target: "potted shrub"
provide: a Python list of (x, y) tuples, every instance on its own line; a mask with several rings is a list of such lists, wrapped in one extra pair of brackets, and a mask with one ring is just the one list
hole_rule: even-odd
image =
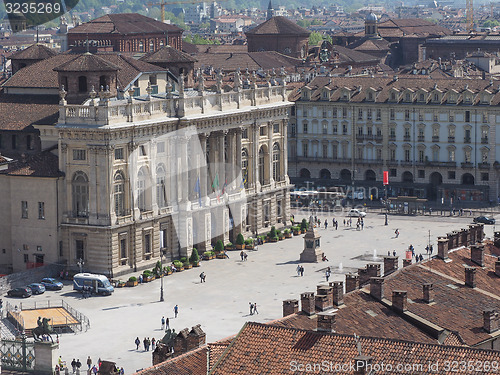
[(278, 237), (277, 232), (275, 226), (273, 226), (272, 225), (271, 230), (268, 235), (268, 237), (270, 242), (276, 242), (278, 241)]
[(138, 281), (136, 277), (135, 276), (131, 276), (128, 280), (127, 283), (127, 287), (133, 287), (138, 285)]
[(276, 234), (279, 240), (284, 240), (284, 234), (280, 231), (282, 230), (276, 230)]
[(202, 256), (203, 258), (203, 260), (211, 260), (212, 258), (212, 252), (210, 251), (205, 251)]
[(150, 270), (146, 270), (144, 271), (143, 272), (143, 281), (144, 283), (149, 282), (155, 279), (153, 274)]
[(292, 233), (290, 229), (285, 229), (284, 232), (284, 237), (287, 238), (292, 238)]
[(167, 276), (172, 274), (173, 271), (172, 270), (170, 266), (166, 266), (168, 267), (164, 267), (164, 274), (168, 275)]
[(301, 231), (299, 226), (293, 226), (292, 229), (294, 235), (298, 235), (301, 234)]
[(214, 249), (216, 254), (222, 253), (224, 250), (224, 245), (222, 241), (223, 240), (218, 240), (216, 244)]
[(303, 233), (307, 232), (308, 227), (308, 223), (306, 219), (304, 218), (301, 223), (300, 228), (301, 232)]
[(190, 258), (190, 262), (194, 267), (198, 267), (199, 265), (199, 257), (198, 252), (196, 248), (193, 248)]
[(184, 270), (183, 265), (183, 263), (179, 260), (174, 260), (174, 262), (173, 263), (178, 273), (179, 272)]
[(234, 250), (235, 248), (233, 244), (234, 243), (228, 242), (224, 247), (225, 250)]
[(255, 249), (254, 248), (254, 240), (252, 238), (248, 238), (250, 239), (245, 240), (245, 248), (251, 250)]
[(190, 269), (192, 268), (192, 264), (188, 261), (187, 261), (184, 263), (183, 264), (184, 269)]
[(245, 248), (245, 242), (244, 237), (240, 232), (237, 236), (236, 241), (236, 249), (241, 250)]
[(158, 260), (156, 264), (155, 263), (155, 267), (152, 271), (152, 272), (156, 279), (157, 278), (162, 277), (163, 275), (162, 269), (162, 265), (160, 261)]
[(125, 286), (126, 286), (127, 283), (125, 281), (119, 280), (116, 282), (116, 286), (117, 288), (121, 288)]
[(267, 241), (267, 236), (261, 235), (257, 237), (261, 240), (261, 243), (265, 243), (269, 241)]
[(180, 262), (184, 264), (184, 263), (188, 261), (188, 258), (186, 257), (181, 257), (180, 260)]

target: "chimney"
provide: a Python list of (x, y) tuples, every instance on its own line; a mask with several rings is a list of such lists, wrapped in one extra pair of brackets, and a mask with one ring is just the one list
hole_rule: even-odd
[(333, 288), (333, 305), (338, 306), (340, 306), (344, 304), (343, 297), (343, 283), (342, 281), (339, 281), (335, 282), (330, 282), (329, 286)]
[(423, 286), (423, 298), (424, 302), (429, 303), (435, 302), (434, 301), (434, 295), (433, 284), (431, 283), (424, 283)]
[(336, 311), (330, 311), (326, 312), (319, 312), (317, 315), (317, 331), (328, 332), (334, 332), (335, 325)]
[(357, 274), (350, 273), (346, 274), (346, 293), (348, 293), (355, 290), (359, 288), (359, 275)]
[(476, 272), (476, 267), (472, 267), (466, 266), (465, 269), (465, 285), (471, 288), (475, 288), (476, 286), (476, 280), (475, 276)]
[(412, 259), (403, 259), (403, 268), (410, 266), (412, 263)]
[(470, 249), (471, 251), (471, 261), (475, 263), (481, 267), (484, 267), (484, 245), (478, 243), (474, 245), (471, 245)]
[(178, 333), (174, 340), (173, 348), (175, 353), (179, 354), (187, 352), (187, 339), (189, 335), (189, 331), (186, 327)]
[(206, 336), (205, 332), (201, 329), (201, 325), (199, 324), (195, 326), (194, 326), (190, 332), (187, 338), (187, 351), (189, 351), (200, 347), (204, 345), (205, 344)]
[(368, 278), (375, 277), (381, 277), (381, 265), (376, 263), (371, 263), (366, 266)]
[(500, 276), (500, 259), (496, 261), (495, 264), (495, 273), (499, 278)]
[(444, 260), (448, 259), (448, 248), (449, 242), (448, 238), (444, 237), (439, 237), (438, 240), (438, 257)]
[(384, 297), (384, 278), (378, 277), (372, 277), (370, 280), (370, 295), (377, 300), (381, 301)]
[(354, 375), (368, 375), (372, 373), (373, 372), (369, 369), (373, 366), (371, 364), (372, 360), (372, 356), (366, 356), (361, 354), (354, 358)]
[(317, 287), (317, 293), (315, 297), (315, 303), (316, 309), (320, 311), (324, 311), (328, 309), (333, 307), (333, 289), (331, 286), (319, 285)]
[(314, 292), (306, 292), (301, 294), (301, 304), (302, 312), (306, 314), (307, 315), (311, 315), (315, 314), (315, 303)]
[(483, 313), (483, 327), (485, 331), (491, 334), (499, 330), (499, 314), (494, 310), (484, 310)]
[(393, 290), (392, 295), (392, 306), (395, 311), (400, 313), (406, 311), (407, 309), (407, 291), (397, 290)]
[(396, 256), (384, 256), (384, 276), (386, 276), (392, 273), (398, 269), (398, 257)]
[(298, 313), (299, 308), (298, 301), (297, 299), (289, 299), (283, 301), (283, 317), (297, 313)]

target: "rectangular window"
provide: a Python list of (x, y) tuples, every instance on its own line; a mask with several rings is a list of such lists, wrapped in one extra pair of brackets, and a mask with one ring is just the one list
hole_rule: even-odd
[(75, 247), (76, 253), (75, 251), (76, 258), (74, 259), (81, 260), (85, 260), (84, 247), (84, 240), (75, 240)]
[(127, 242), (126, 238), (122, 238), (121, 240), (120, 238), (120, 255), (122, 259), (127, 258)]
[(304, 123), (303, 124), (303, 134), (307, 134), (308, 132), (308, 123), (306, 122)]
[(372, 120), (372, 111), (373, 110), (369, 109), (367, 111), (367, 120)]
[(44, 206), (44, 202), (38, 202), (38, 219), (45, 219)]
[(294, 138), (296, 134), (296, 128), (295, 124), (291, 124), (291, 129), (290, 127), (291, 133), (291, 137)]
[(323, 145), (322, 149), (323, 153), (322, 157), (325, 158), (329, 157), (328, 156), (328, 145)]
[(63, 242), (61, 241), (59, 241), (59, 256), (62, 257), (63, 255)]
[(338, 130), (338, 126), (335, 122), (332, 127), (333, 129), (333, 134), (337, 134)]
[(481, 173), (481, 181), (489, 181), (489, 173)]
[(134, 87), (133, 89), (134, 91), (132, 96), (135, 97), (137, 97), (141, 95), (140, 88), (141, 87)]
[(140, 156), (145, 156), (147, 155), (146, 148), (144, 145), (140, 145), (139, 148), (140, 152)]
[(342, 118), (345, 119), (347, 118), (347, 110), (346, 108), (342, 108)]
[(29, 255), (27, 254), (23, 254), (24, 263), (28, 263), (29, 261)]
[(405, 110), (405, 120), (408, 121), (410, 120), (410, 110)]
[(395, 118), (395, 113), (394, 109), (390, 109), (390, 120), (394, 120)]
[(378, 160), (382, 160), (382, 151), (381, 149), (377, 149), (376, 152), (376, 159)]
[(274, 125), (273, 123), (273, 133), (279, 133), (280, 131), (280, 127), (279, 123), (275, 123)]
[(470, 122), (470, 111), (465, 111), (465, 122)]
[(332, 157), (333, 159), (337, 159), (338, 151), (337, 145), (335, 144), (333, 144), (332, 147)]
[(124, 149), (122, 148), (116, 148), (114, 152), (115, 156), (115, 160), (120, 160), (124, 159)]
[(303, 156), (306, 157), (308, 156), (308, 144), (303, 144)]
[(147, 254), (151, 253), (151, 236), (150, 234), (146, 234), (144, 237), (144, 253)]
[(347, 124), (343, 124), (343, 133), (344, 135), (347, 134), (348, 130), (347, 129)]
[(43, 246), (38, 245), (37, 247), (37, 251), (41, 252), (42, 250), (43, 252), (42, 247)]
[(410, 162), (411, 160), (410, 155), (410, 151), (411, 150), (407, 149), (405, 151), (404, 149), (405, 161), (406, 162)]
[(448, 149), (449, 158), (449, 162), (455, 162), (455, 150), (451, 149), (449, 151)]
[(266, 134), (266, 128), (265, 126), (261, 126), (260, 129), (260, 136), (265, 136)]
[(397, 169), (390, 169), (390, 177), (397, 177)]
[(457, 177), (456, 176), (455, 171), (448, 171), (448, 179), (453, 180)]
[(164, 153), (165, 151), (165, 142), (158, 142), (157, 145), (157, 153)]
[(371, 126), (367, 127), (367, 134), (368, 136), (372, 136), (373, 132), (373, 130)]
[(418, 170), (418, 178), (425, 178), (425, 170)]
[(307, 117), (308, 116), (308, 112), (307, 109), (303, 109), (303, 117)]
[(376, 120), (379, 121), (381, 120), (381, 109), (377, 109), (376, 116)]
[(358, 120), (362, 120), (363, 118), (363, 111), (362, 109), (358, 109)]
[(323, 134), (328, 134), (328, 124), (323, 124)]
[(86, 150), (78, 149), (74, 149), (73, 152), (73, 160), (77, 160), (79, 161), (86, 160)]
[(358, 128), (358, 135), (362, 136), (363, 134), (363, 127), (361, 126), (359, 127)]
[(332, 118), (336, 119), (337, 117), (337, 110), (335, 107), (332, 111)]
[(22, 214), (22, 218), (24, 219), (28, 219), (28, 202), (26, 201), (22, 201), (21, 204)]
[(423, 150), (419, 150), (419, 162), (422, 163), (425, 161), (425, 157), (424, 152)]
[(389, 137), (392, 139), (390, 140), (395, 140), (396, 136), (396, 128), (392, 127), (389, 130)]
[(295, 106), (292, 106), (291, 109), (291, 116), (295, 116)]
[(390, 159), (391, 161), (395, 161), (396, 159), (396, 150), (394, 149), (390, 149)]
[(31, 150), (33, 149), (32, 144), (32, 139), (31, 135), (27, 135), (26, 138), (26, 146), (27, 150)]
[(244, 139), (248, 139), (248, 132), (247, 128), (246, 128), (242, 130), (242, 138)]
[(327, 118), (327, 110), (325, 109), (323, 109), (322, 113), (322, 117), (325, 118)]

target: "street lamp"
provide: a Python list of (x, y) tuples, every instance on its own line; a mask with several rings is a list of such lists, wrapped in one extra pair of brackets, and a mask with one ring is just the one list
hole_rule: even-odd
[(163, 263), (162, 265), (163, 252), (161, 252), (160, 255), (160, 266), (161, 264), (160, 273), (160, 280), (161, 284), (160, 291), (160, 302), (162, 302), (164, 301), (164, 297), (163, 280), (164, 276), (163, 271)]

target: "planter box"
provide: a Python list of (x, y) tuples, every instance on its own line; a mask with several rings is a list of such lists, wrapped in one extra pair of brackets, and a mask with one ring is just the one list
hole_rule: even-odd
[(235, 250), (235, 249), (234, 245), (233, 247), (225, 247), (224, 249), (229, 251), (230, 250)]
[(292, 233), (291, 232), (286, 234), (285, 233), (285, 238), (292, 238)]
[(182, 267), (178, 268), (177, 271), (178, 272), (185, 270), (184, 269), (183, 265)]
[(120, 282), (122, 283), (117, 283), (116, 286), (117, 288), (121, 288), (126, 286), (128, 284), (125, 282)]
[(217, 259), (224, 259), (225, 257), (226, 256), (222, 253), (218, 254), (216, 256)]
[(246, 245), (245, 248), (249, 250), (253, 250), (254, 249), (254, 245)]
[(237, 244), (236, 247), (236, 249), (241, 250), (242, 250), (246, 247), (245, 246), (244, 244), (240, 245)]
[(184, 269), (191, 269), (193, 267), (192, 264), (188, 264), (190, 265), (184, 265)]
[(213, 258), (210, 256), (203, 255), (202, 258), (204, 260), (210, 260)]
[(147, 277), (143, 275), (143, 283), (146, 283), (151, 281), (154, 280), (154, 276), (149, 276)]
[(138, 281), (127, 281), (126, 286), (129, 287), (134, 287), (138, 285)]
[(173, 272), (172, 271), (168, 271), (166, 274), (167, 276), (172, 274)]
[(195, 262), (197, 263), (192, 263), (192, 266), (195, 267), (199, 267), (199, 265), (200, 267), (199, 262)]
[(279, 240), (272, 238), (274, 239), (270, 239), (269, 242), (276, 242)]
[(300, 235), (301, 233), (301, 231), (299, 230), (297, 231), (293, 231), (293, 234), (296, 235)]

